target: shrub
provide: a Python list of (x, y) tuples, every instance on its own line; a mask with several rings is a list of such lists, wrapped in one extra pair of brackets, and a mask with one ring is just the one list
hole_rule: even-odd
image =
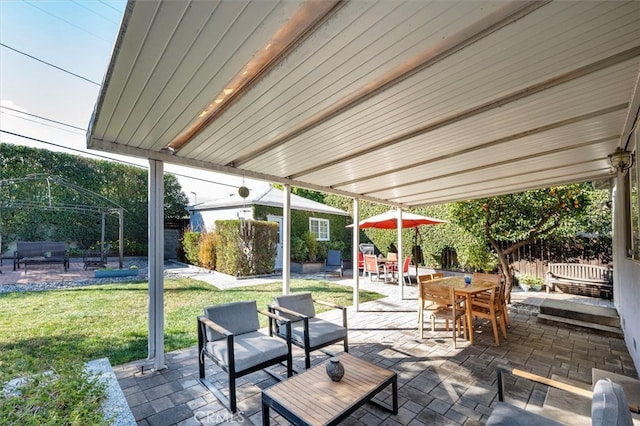
[(182, 245), (185, 255), (186, 261), (191, 264), (198, 265), (198, 253), (199, 251), (198, 247), (200, 236), (200, 232), (188, 231), (184, 232), (182, 240)]
[(317, 258), (318, 248), (318, 243), (314, 234), (308, 231), (303, 234), (303, 239), (307, 247), (308, 253), (308, 261), (315, 262)]
[(200, 236), (198, 252), (198, 257), (199, 265), (208, 269), (214, 270), (216, 265), (215, 264), (216, 246), (215, 242), (216, 236), (214, 232), (203, 232)]
[(291, 259), (297, 262), (305, 262), (308, 258), (308, 249), (305, 241), (298, 237), (291, 237), (291, 249), (290, 247), (291, 254)]

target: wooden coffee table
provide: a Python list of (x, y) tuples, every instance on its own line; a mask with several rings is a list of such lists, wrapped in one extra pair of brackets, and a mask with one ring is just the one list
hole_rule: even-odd
[[(365, 403), (370, 402), (387, 410), (394, 414), (398, 414), (397, 373), (345, 353), (338, 356), (346, 371), (341, 381), (333, 383), (326, 373), (326, 362), (283, 381), (267, 389), (262, 392), (262, 411), (263, 425), (270, 425), (269, 409), (272, 408), (290, 422), (296, 425), (335, 425), (342, 421)], [(392, 408), (371, 399), (390, 384), (392, 385)]]

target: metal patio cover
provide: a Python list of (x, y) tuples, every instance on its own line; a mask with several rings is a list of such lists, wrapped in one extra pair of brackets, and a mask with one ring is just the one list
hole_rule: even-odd
[[(385, 229), (398, 229), (398, 212), (395, 210), (389, 210), (389, 211), (361, 220), (358, 225), (360, 229), (370, 228)], [(438, 219), (419, 215), (408, 212), (402, 212), (402, 228), (414, 228), (423, 225), (433, 225), (447, 222), (446, 220)], [(348, 227), (353, 227), (353, 225), (348, 225)]]
[(609, 155), (619, 146), (626, 147), (638, 113), (640, 54), (640, 1), (622, 2), (380, 1), (319, 2), (283, 1), (184, 1), (129, 1), (88, 132), (89, 148), (316, 189), (404, 207), (411, 207), (500, 194), (553, 185), (610, 177)]

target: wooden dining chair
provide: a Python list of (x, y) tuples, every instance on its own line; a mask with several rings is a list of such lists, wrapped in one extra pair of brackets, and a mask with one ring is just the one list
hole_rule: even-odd
[[(506, 301), (505, 290), (505, 283), (502, 274), (498, 274), (484, 273), (474, 272), (472, 279), (480, 280), (481, 281), (494, 283), (499, 286), (498, 291), (498, 295), (500, 304), (500, 308), (504, 317), (507, 328), (510, 324), (508, 313), (508, 309)], [(480, 293), (478, 297), (488, 298), (488, 293)]]
[[(433, 272), (435, 273), (418, 275), (417, 278), (417, 283), (420, 288), (420, 283), (423, 283), (431, 281), (435, 279), (444, 278), (444, 273), (442, 272)], [(422, 304), (418, 312), (418, 318), (419, 320), (420, 316), (425, 309), (425, 304), (426, 300), (423, 299)]]
[(466, 308), (471, 310), (471, 315), (474, 317), (489, 319), (492, 324), (493, 333), (496, 346), (499, 346), (498, 324), (499, 323), (502, 334), (505, 339), (507, 338), (506, 331), (506, 324), (498, 293), (499, 291), (499, 286), (495, 286), (488, 290), (488, 298), (484, 297), (473, 297), (471, 300), (471, 304)]
[[(422, 296), (423, 300), (430, 301), (436, 308), (429, 311), (431, 322), (431, 330), (435, 332), (435, 320), (438, 318), (445, 319), (445, 329), (449, 331), (449, 321), (451, 321), (454, 348), (456, 348), (456, 339), (457, 335), (464, 333), (465, 338), (468, 338), (469, 327), (466, 320), (465, 309), (465, 297), (456, 297), (454, 288), (426, 283), (422, 283)], [(421, 339), (424, 338), (423, 327), (424, 329), (424, 310), (421, 310), (418, 323), (419, 335)]]

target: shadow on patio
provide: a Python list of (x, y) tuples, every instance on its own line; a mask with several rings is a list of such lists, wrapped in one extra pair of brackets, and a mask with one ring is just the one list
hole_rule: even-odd
[[(360, 312), (349, 311), (350, 353), (398, 373), (399, 399), (399, 414), (395, 416), (367, 403), (346, 420), (344, 424), (367, 425), (388, 424), (435, 425), (483, 425), (497, 399), (495, 366), (502, 365), (520, 368), (544, 376), (555, 375), (590, 383), (592, 367), (636, 377), (636, 371), (622, 339), (608, 337), (537, 323), (535, 315), (512, 313), (508, 339), (495, 348), (490, 325), (476, 323), (476, 344), (472, 346), (460, 338), (457, 349), (453, 350), (451, 336), (441, 325), (434, 334), (425, 330), (426, 339), (418, 339), (415, 300), (399, 300), (394, 296), (360, 305)], [(234, 417), (198, 382), (196, 346), (166, 354), (167, 370), (139, 374), (140, 361), (113, 367), (132, 411), (139, 425), (181, 425), (214, 424), (232, 421), (245, 424), (262, 424), (260, 391), (277, 382), (265, 372), (254, 373), (238, 380), (238, 413)], [(546, 392), (545, 386), (534, 386), (524, 381), (510, 381), (507, 393), (517, 405), (541, 406)], [(226, 387), (226, 375), (208, 362), (208, 376), (215, 375), (222, 390)], [(295, 349), (294, 360), (297, 370), (303, 370), (303, 352)], [(287, 424), (286, 420), (271, 411), (271, 424)], [(338, 320), (338, 311), (321, 314), (325, 319)], [(326, 359), (320, 352), (311, 360), (316, 364)], [(377, 398), (390, 399), (390, 391), (385, 390)], [(340, 351), (342, 346), (338, 345), (331, 348)], [(275, 370), (284, 372), (284, 367)]]

